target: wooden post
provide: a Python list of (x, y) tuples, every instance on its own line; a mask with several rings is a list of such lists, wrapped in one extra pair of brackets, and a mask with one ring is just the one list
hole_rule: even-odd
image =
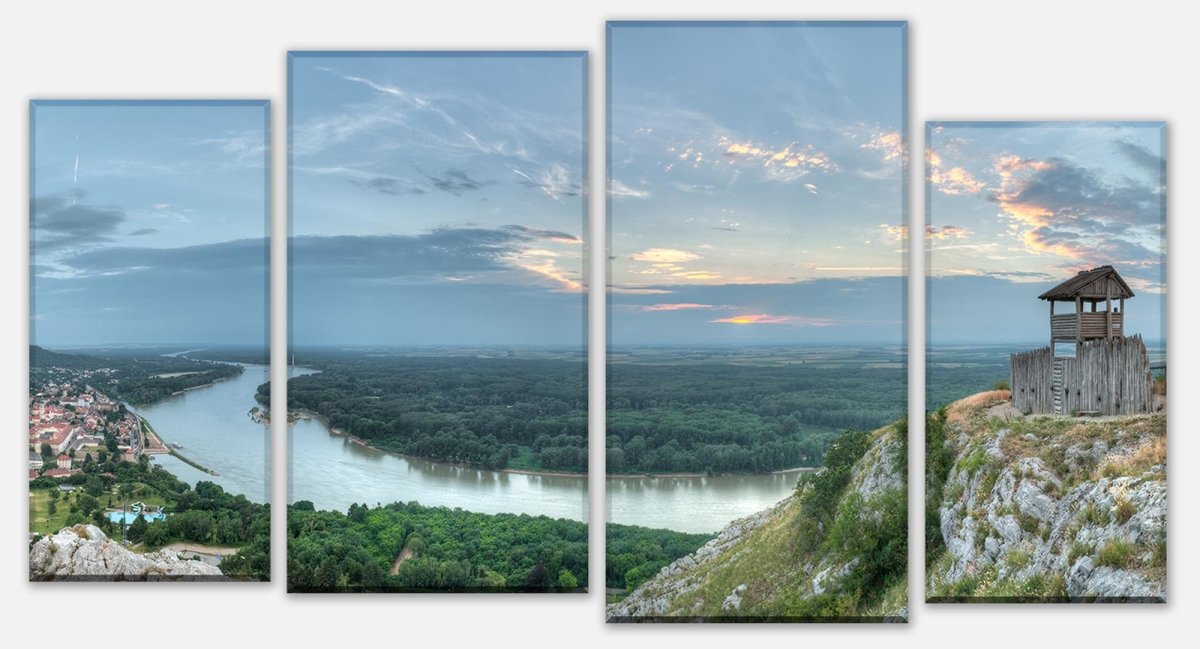
[(1106, 332), (1105, 339), (1112, 339), (1112, 303), (1111, 292), (1112, 284), (1111, 280), (1106, 282), (1106, 307), (1107, 311), (1106, 316)]
[(1053, 356), (1055, 341), (1053, 326), (1054, 310), (1055, 301), (1052, 299), (1049, 300), (1050, 306), (1050, 327), (1051, 331), (1050, 340), (1050, 348)]
[(1077, 329), (1076, 334), (1076, 344), (1077, 346), (1075, 354), (1077, 358), (1081, 353), (1082, 337), (1082, 317), (1083, 313), (1082, 308), (1082, 300), (1081, 296), (1077, 296), (1076, 299), (1076, 310), (1075, 308)]

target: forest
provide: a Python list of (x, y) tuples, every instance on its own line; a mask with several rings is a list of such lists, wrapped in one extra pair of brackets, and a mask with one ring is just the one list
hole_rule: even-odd
[[(523, 468), (583, 472), (587, 470), (586, 379), (583, 360), (376, 355), (346, 353), (321, 355), (312, 366), (323, 371), (289, 380), (288, 408), (308, 410), (326, 417), (331, 425), (383, 449), (426, 458), (493, 468)], [(258, 400), (267, 403), (269, 383), (258, 389)]]
[[(168, 515), (166, 520), (149, 523), (140, 517), (124, 531), (128, 540), (150, 551), (176, 541), (240, 548), (238, 553), (225, 558), (220, 565), (222, 573), (235, 579), (268, 580), (270, 570), (270, 514), (268, 505), (251, 502), (241, 495), (231, 495), (212, 482), (200, 481), (192, 488), (161, 467), (151, 464), (145, 454), (136, 462), (125, 462), (100, 452), (101, 458), (86, 457), (82, 465), (83, 471), (73, 479), (78, 488), (67, 495), (59, 495), (58, 480), (42, 477), (29, 482), (31, 496), (43, 491), (50, 496), (48, 514), (54, 522), (46, 532), (81, 523), (91, 523), (101, 528), (112, 538), (122, 538), (121, 526), (108, 520), (104, 509), (136, 501), (161, 504)], [(30, 543), (36, 542), (40, 534), (33, 534)]]
[(637, 526), (608, 523), (606, 527), (606, 588), (632, 591), (655, 575), (663, 568), (679, 558), (695, 551), (713, 538), (713, 534), (692, 534), (663, 529), (653, 529)]
[(611, 363), (608, 369), (607, 461), (608, 473), (694, 471), (714, 473), (760, 473), (801, 466), (821, 466), (824, 449), (841, 428), (872, 429), (896, 418), (904, 411), (906, 397), (906, 372), (902, 367), (826, 366), (811, 364), (771, 365), (713, 361), (696, 363), (663, 364)]
[[(821, 463), (823, 450), (838, 428), (874, 428), (900, 415), (906, 403), (906, 374), (902, 366), (875, 367), (862, 363), (843, 366), (746, 364), (719, 359), (697, 363), (612, 363), (609, 368), (607, 462), (609, 473), (760, 473)], [(385, 449), (416, 456), (485, 467), (562, 471), (587, 470), (586, 382), (580, 359), (404, 355), (391, 352), (331, 352), (305, 353), (304, 364), (322, 371), (289, 380), (288, 409), (311, 411), (328, 418), (330, 425)], [(269, 383), (259, 387), (259, 400), (267, 403)]]
[(224, 363), (161, 356), (160, 350), (99, 350), (86, 354), (64, 354), (31, 345), (30, 350), (30, 385), (32, 390), (48, 381), (64, 379), (55, 372), (56, 368), (74, 371), (104, 372), (104, 376), (91, 376), (86, 382), (110, 397), (136, 405), (145, 405), (167, 398), (182, 390), (210, 384), (214, 381), (239, 375), (243, 371), (241, 366)]
[(496, 592), (570, 592), (587, 589), (587, 527), (585, 523), (541, 516), (506, 514), (493, 515), (400, 502), (380, 507), (354, 504), (344, 514), (336, 511), (315, 511), (311, 502), (301, 500), (288, 508), (287, 578), (288, 592), (419, 592), (423, 591)]

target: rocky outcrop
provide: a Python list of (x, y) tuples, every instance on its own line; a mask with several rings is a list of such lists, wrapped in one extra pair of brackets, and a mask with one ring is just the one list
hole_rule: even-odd
[[(671, 614), (672, 603), (682, 595), (692, 592), (703, 584), (703, 575), (697, 569), (731, 552), (736, 552), (739, 545), (751, 532), (770, 520), (792, 499), (788, 498), (777, 506), (734, 521), (727, 526), (713, 539), (693, 553), (682, 557), (661, 569), (656, 577), (642, 585), (622, 601), (609, 606), (607, 613), (610, 618), (662, 616)], [(722, 601), (722, 609), (736, 611), (741, 607), (741, 596), (747, 587), (742, 583)]]
[(938, 512), (945, 555), (929, 565), (928, 593), (935, 599), (1042, 599), (1076, 601), (1116, 600), (1165, 601), (1166, 510), (1165, 419), (1161, 414), (1083, 420), (1063, 417), (1016, 417), (1010, 409), (987, 407), (987, 402), (949, 410), (946, 432), (947, 444), (954, 446), (957, 459), (946, 480)]
[(39, 581), (86, 580), (141, 581), (170, 580), (219, 580), (224, 579), (219, 569), (201, 561), (179, 559), (175, 553), (165, 550), (143, 554), (136, 553), (109, 539), (98, 527), (91, 525), (76, 525), (40, 539), (31, 546), (29, 557), (30, 580)]
[[(852, 602), (846, 583), (859, 566), (859, 559), (821, 542), (828, 530), (812, 525), (802, 517), (807, 492), (803, 489), (771, 508), (729, 523), (716, 537), (692, 553), (676, 560), (620, 601), (607, 606), (608, 621), (651, 621), (661, 619), (713, 619), (730, 616), (778, 620), (840, 616), (901, 622), (906, 614), (906, 584), (902, 565), (884, 595), (876, 592), (870, 610), (846, 611), (836, 605), (812, 604), (819, 597)], [(866, 522), (866, 527), (883, 519), (885, 509), (903, 501), (905, 487), (903, 441), (897, 428), (887, 427), (867, 436), (870, 446), (849, 470), (831, 528), (846, 524), (845, 516)]]

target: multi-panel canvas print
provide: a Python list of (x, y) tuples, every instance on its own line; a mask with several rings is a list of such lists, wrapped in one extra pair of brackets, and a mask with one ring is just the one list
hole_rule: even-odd
[(1165, 125), (1160, 122), (932, 122), (926, 132), (928, 311), (926, 459), (926, 596), (933, 602), (1164, 602), (1166, 595), (1166, 192)]
[(907, 519), (906, 332), (906, 23), (625, 23), (608, 27), (608, 194), (610, 241), (606, 454), (606, 578), (608, 621), (900, 621), (906, 618)]
[(292, 52), (289, 64), (290, 277), (288, 587), (290, 592), (572, 592), (587, 590), (587, 429), (584, 246), (586, 158), (586, 54), (579, 52)]
[(30, 111), (29, 575), (31, 580), (265, 580), (269, 578), (269, 426), (265, 424), (259, 389), (268, 379), (268, 103), (264, 101), (33, 101)]

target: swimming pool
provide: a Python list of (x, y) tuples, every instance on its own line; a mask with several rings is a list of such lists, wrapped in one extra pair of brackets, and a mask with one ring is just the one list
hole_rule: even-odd
[[(134, 512), (108, 512), (107, 517), (109, 521), (115, 524), (122, 524), (129, 525), (136, 521), (139, 514)], [(148, 523), (150, 522), (161, 521), (165, 519), (165, 514), (161, 512), (155, 512), (153, 513), (144, 513), (140, 514)]]

